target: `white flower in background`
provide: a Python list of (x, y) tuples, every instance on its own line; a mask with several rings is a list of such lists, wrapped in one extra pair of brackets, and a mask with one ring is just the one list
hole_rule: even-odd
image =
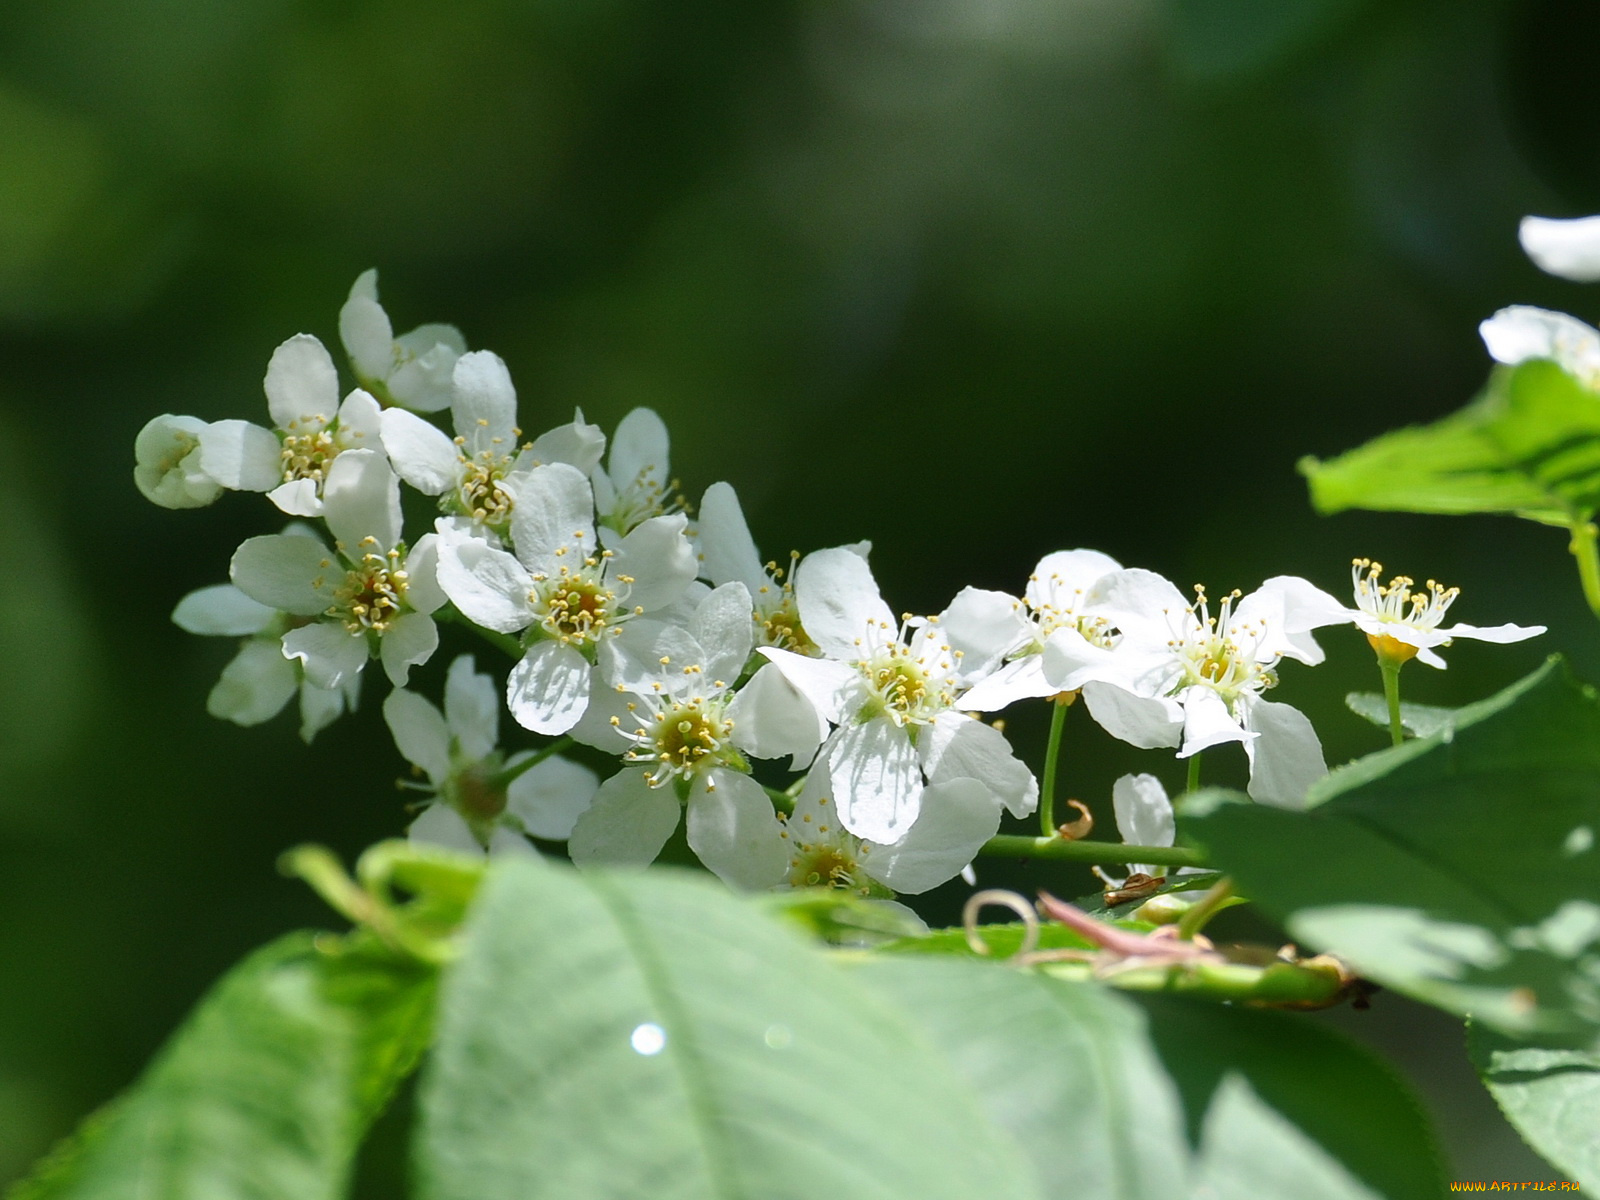
[(781, 882), (791, 888), (824, 886), (848, 890), (862, 896), (882, 896), (888, 892), (908, 894), (922, 893), (961, 874), (998, 827), (1000, 811), (987, 790), (977, 779), (955, 779), (927, 787), (917, 820), (896, 843), (886, 845), (867, 841), (847, 831), (838, 819), (827, 768), (819, 763), (809, 774), (782, 831), (789, 864)]
[(695, 564), (682, 513), (647, 519), (609, 550), (597, 545), (591, 485), (578, 470), (565, 464), (549, 464), (512, 477), (506, 484), (514, 493), (509, 525), (515, 554), (490, 545), (447, 520), (438, 522), (440, 545), (439, 581), (446, 595), (469, 620), (498, 633), (525, 633), (526, 652), (508, 679), (507, 702), (516, 721), (537, 733), (560, 734), (573, 728), (589, 705), (592, 665), (600, 644), (630, 619), (677, 602), (694, 578)]
[(1523, 249), (1536, 265), (1547, 273), (1578, 282), (1600, 282), (1600, 215), (1573, 219), (1555, 219), (1526, 215), (1519, 225), (1519, 239)]
[[(1112, 788), (1113, 812), (1122, 843), (1126, 845), (1169, 847), (1175, 843), (1176, 825), (1173, 805), (1159, 779), (1150, 774), (1128, 774), (1117, 779)], [(1126, 887), (1130, 876), (1141, 874), (1153, 878), (1164, 878), (1169, 868), (1153, 864), (1127, 863), (1128, 877), (1113, 878), (1098, 867), (1092, 868), (1112, 891)], [(1201, 873), (1199, 868), (1179, 868), (1175, 874)]]
[(994, 711), (1021, 699), (1045, 697), (1078, 687), (1070, 678), (1061, 683), (1046, 677), (1043, 649), (1052, 637), (1073, 643), (1076, 657), (1091, 659), (1109, 653), (1115, 642), (1115, 632), (1105, 618), (1082, 613), (1086, 595), (1096, 582), (1122, 567), (1113, 558), (1093, 550), (1081, 549), (1051, 553), (1037, 563), (1021, 599), (996, 591), (965, 587), (937, 620), (951, 646), (962, 654), (957, 677), (971, 688), (959, 700), (963, 710)]
[[(345, 712), (356, 708), (360, 676), (352, 674), (335, 689), (318, 688), (307, 679), (299, 662), (284, 657), (281, 639), (297, 619), (252, 600), (229, 583), (202, 588), (186, 595), (173, 610), (172, 621), (188, 632), (205, 636), (224, 636), (244, 639), (236, 656), (225, 667), (207, 699), (208, 714), (248, 728), (273, 718), (298, 694), (301, 713), (300, 737), (309, 744), (315, 735)], [(308, 531), (298, 535), (315, 538)]]
[(574, 862), (643, 865), (653, 861), (676, 826), (679, 806), (685, 806), (687, 842), (704, 864), (731, 885), (755, 890), (777, 883), (785, 860), (780, 824), (764, 788), (750, 777), (741, 735), (768, 716), (732, 687), (749, 654), (751, 643), (750, 598), (744, 585), (735, 581), (713, 591), (695, 608), (690, 628), (647, 619), (633, 622), (600, 649), (600, 671), (619, 699), (608, 721), (615, 739), (607, 748), (623, 750), (623, 761), (632, 765), (603, 785), (593, 807), (578, 821), (569, 846)]
[(680, 511), (684, 506), (683, 497), (674, 494), (678, 483), (669, 477), (669, 436), (662, 419), (651, 409), (639, 407), (623, 418), (613, 435), (605, 468), (595, 467), (590, 474), (596, 517), (608, 547), (648, 519)]
[(409, 827), (411, 839), (476, 853), (531, 849), (523, 834), (547, 840), (566, 840), (579, 816), (591, 804), (599, 782), (592, 770), (559, 757), (548, 757), (517, 773), (515, 768), (536, 756), (536, 751), (522, 751), (507, 758), (498, 748), (500, 700), (491, 676), (476, 671), (472, 656), (463, 654), (451, 663), (446, 682), (443, 713), (427, 699), (405, 689), (395, 689), (384, 702), (384, 715), (401, 753), (427, 777), (428, 808)]
[(1277, 666), (1284, 656), (1313, 665), (1324, 657), (1309, 631), (1349, 620), (1339, 601), (1299, 577), (1274, 577), (1249, 596), (1228, 595), (1214, 617), (1202, 588), (1191, 605), (1167, 579), (1147, 570), (1128, 569), (1106, 576), (1092, 588), (1086, 610), (1109, 620), (1122, 634), (1111, 655), (1075, 653), (1070, 645), (1052, 640), (1045, 648), (1046, 672), (1055, 678), (1084, 677), (1083, 695), (1092, 715), (1111, 734), (1143, 748), (1178, 747), (1180, 758), (1226, 742), (1243, 742), (1250, 762), (1250, 795), (1259, 801), (1286, 807), (1300, 807), (1309, 785), (1326, 773), (1320, 743), (1309, 721), (1294, 707), (1265, 701), (1261, 693), (1277, 684)]
[(1443, 669), (1447, 664), (1433, 649), (1447, 645), (1456, 637), (1504, 644), (1523, 640), (1545, 633), (1545, 626), (1523, 627), (1511, 624), (1485, 628), (1462, 624), (1441, 627), (1446, 613), (1459, 594), (1459, 588), (1445, 588), (1429, 579), (1424, 590), (1411, 591), (1413, 579), (1397, 575), (1386, 586), (1379, 583), (1383, 565), (1364, 558), (1352, 560), (1352, 581), (1357, 608), (1345, 610), (1348, 618), (1364, 633), (1379, 656), (1400, 663), (1414, 657), (1430, 666)]
[(518, 470), (525, 471), (546, 462), (565, 462), (586, 474), (596, 467), (606, 446), (604, 434), (577, 414), (573, 422), (544, 434), (531, 444), (519, 445), (515, 391), (503, 360), (489, 351), (476, 351), (461, 356), (454, 366), (452, 414), (456, 435), (454, 440), (430, 422), (404, 409), (392, 408), (381, 413), (382, 442), (393, 466), (402, 479), (423, 493), (440, 497), (441, 508), (502, 536), (508, 532), (514, 491), (505, 482)]
[(802, 623), (825, 658), (813, 658), (768, 646), (761, 650), (835, 728), (818, 757), (828, 768), (842, 825), (857, 836), (886, 845), (899, 841), (919, 818), (925, 786), (964, 777), (984, 782), (994, 804), (1024, 817), (1037, 806), (1038, 785), (1000, 732), (957, 710), (956, 658), (936, 624), (902, 632), (882, 600), (867, 563), (850, 548), (816, 551), (802, 562), (796, 589)]
[(439, 411), (452, 402), (452, 373), (458, 359), (467, 351), (462, 333), (448, 324), (425, 324), (396, 339), (389, 317), (378, 300), (377, 270), (368, 270), (357, 278), (339, 315), (340, 336), (358, 380), (364, 388), (390, 403), (423, 412)]
[(324, 489), (324, 514), (337, 546), (331, 553), (317, 538), (288, 534), (249, 538), (233, 556), (230, 572), (233, 583), (250, 599), (300, 618), (313, 618), (288, 631), (282, 638), (283, 654), (303, 663), (307, 679), (320, 688), (336, 688), (363, 669), (369, 656), (379, 657), (392, 683), (403, 687), (411, 667), (425, 662), (437, 646), (438, 632), (430, 614), (445, 602), (435, 577), (436, 537), (427, 534), (407, 553), (402, 545), (398, 481), (379, 451), (357, 450), (339, 454), (330, 467)]
[(1551, 359), (1590, 390), (1600, 390), (1600, 331), (1567, 314), (1526, 305), (1505, 307), (1479, 325), (1479, 331), (1491, 356), (1498, 362), (1511, 365), (1534, 359)]
[(202, 462), (201, 435), (208, 427), (207, 423), (195, 417), (164, 414), (149, 420), (136, 437), (134, 479), (141, 493), (155, 504), (172, 509), (201, 507), (211, 504), (224, 490), (222, 484), (206, 472)]

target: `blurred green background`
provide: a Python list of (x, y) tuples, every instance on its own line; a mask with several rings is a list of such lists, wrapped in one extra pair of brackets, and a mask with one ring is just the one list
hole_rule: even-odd
[[(1517, 250), (1517, 217), (1600, 212), (1600, 91), (1592, 83), (1600, 4), (1427, 0), (797, 0), (679, 5), (650, 0), (340, 0), (11, 0), (0, 12), (0, 654), (0, 1181), (9, 1178), (135, 1074), (209, 981), (254, 944), (329, 915), (273, 864), (289, 844), (317, 839), (348, 855), (404, 825), (398, 770), (375, 700), (304, 748), (289, 716), (252, 731), (208, 719), (203, 698), (233, 647), (180, 634), (166, 616), (185, 591), (223, 578), (233, 545), (280, 520), (257, 496), (175, 514), (146, 505), (131, 485), (133, 434), (156, 412), (264, 418), (260, 379), (273, 346), (300, 330), (336, 345), (336, 312), (357, 272), (376, 265), (396, 328), (445, 319), (509, 360), (530, 431), (568, 419), (575, 404), (607, 427), (639, 403), (667, 417), (685, 491), (732, 480), (769, 555), (867, 538), (892, 607), (935, 612), (965, 582), (1016, 591), (1040, 553), (1085, 544), (1217, 592), (1293, 571), (1342, 593), (1353, 554), (1462, 586), (1461, 620), (1549, 624), (1548, 637), (1515, 647), (1457, 645), (1449, 672), (1408, 671), (1410, 699), (1456, 705), (1510, 682), (1556, 648), (1600, 679), (1600, 632), (1583, 607), (1560, 534), (1504, 520), (1313, 515), (1292, 465), (1464, 403), (1487, 372), (1475, 322), (1511, 301), (1600, 314), (1600, 293), (1541, 276)], [(1383, 995), (1373, 1012), (1332, 1018), (1388, 1052), (1427, 1094), (1460, 1178), (1558, 1178), (1526, 1153), (1465, 1068), (1457, 1025)], [(1349, 630), (1328, 632), (1329, 665), (1285, 670), (1280, 697), (1310, 712), (1335, 763), (1383, 744), (1341, 706), (1345, 690), (1379, 686), (1366, 646)], [(1106, 811), (1110, 779), (1135, 767), (1181, 780), (1170, 758), (1129, 751), (1072, 713), (1064, 789)], [(982, 865), (987, 878), (1085, 892), (1086, 873)], [(1018, 712), (1011, 728), (1036, 762), (1043, 722)], [(366, 1193), (398, 1195), (393, 1169), (378, 1164)], [(1220, 783), (1243, 772), (1219, 753), (1206, 769)]]

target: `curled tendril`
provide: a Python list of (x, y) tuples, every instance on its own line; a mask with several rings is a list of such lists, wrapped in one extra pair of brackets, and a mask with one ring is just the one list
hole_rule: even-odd
[(983, 908), (996, 905), (1007, 908), (1020, 917), (1025, 927), (1023, 941), (1013, 957), (1029, 954), (1037, 947), (1039, 938), (1039, 921), (1033, 906), (1021, 894), (1003, 889), (986, 889), (973, 894), (964, 905), (962, 919), (967, 944), (977, 955), (988, 956), (992, 953), (991, 948), (978, 932), (977, 917)]
[(1067, 799), (1066, 804), (1077, 811), (1080, 815), (1078, 819), (1058, 826), (1057, 833), (1064, 840), (1078, 840), (1086, 838), (1092, 833), (1095, 822), (1092, 814), (1085, 804), (1076, 799)]

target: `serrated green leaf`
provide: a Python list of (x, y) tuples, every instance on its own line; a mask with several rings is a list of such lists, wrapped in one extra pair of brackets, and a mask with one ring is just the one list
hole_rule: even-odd
[[(1401, 702), (1401, 720), (1404, 728), (1415, 736), (1428, 737), (1440, 732), (1452, 725), (1458, 710), (1453, 708)], [(1345, 698), (1346, 707), (1356, 715), (1385, 730), (1389, 728), (1389, 714), (1386, 697), (1377, 693), (1348, 693)]]
[(8, 1195), (9, 1200), (123, 1200), (132, 1196), (171, 1200), (334, 1200), (343, 1196), (360, 1137), (418, 1058), (426, 1041), (431, 1015), (434, 972), (354, 943), (332, 954), (317, 950), (313, 934), (294, 934), (278, 940), (247, 958), (216, 985), (133, 1088), (95, 1117)]
[(1548, 360), (1496, 369), (1485, 392), (1468, 407), (1433, 424), (1393, 431), (1327, 462), (1306, 458), (1299, 467), (1308, 480), (1314, 507), (1326, 514), (1352, 508), (1441, 514), (1512, 513), (1545, 523), (1567, 526), (1600, 508), (1600, 399)]
[(1300, 943), (1341, 956), (1368, 978), (1509, 1033), (1558, 1035), (1581, 1047), (1600, 1040), (1600, 857), (1595, 848), (1600, 822), (1600, 702), (1554, 659), (1532, 675), (1486, 701), (1459, 710), (1450, 729), (1369, 756), (1334, 773), (1311, 791), (1312, 808), (1302, 813), (1269, 808), (1221, 792), (1203, 793), (1187, 801), (1179, 823), (1257, 903), (1278, 918)]
[(1068, 982), (1037, 973), (951, 959), (874, 958), (861, 969), (862, 978), (899, 1001), (983, 1097), (989, 1116), (1021, 1143), (1046, 1193), (1081, 1200), (1162, 1200), (1175, 1195), (1208, 1195), (1219, 1200), (1255, 1200), (1268, 1196), (1360, 1200), (1434, 1197), (1442, 1190), (1432, 1135), (1415, 1102), (1387, 1069), (1337, 1035), (1294, 1016), (1158, 997), (1134, 1000), (1092, 982)]
[(1468, 1031), (1468, 1051), (1482, 1079), (1508, 1119), (1535, 1150), (1592, 1193), (1600, 1188), (1600, 1053), (1517, 1041), (1473, 1024)]
[(985, 1120), (969, 1090), (903, 1018), (788, 924), (709, 880), (665, 870), (625, 876), (510, 860), (494, 864), (469, 923), (463, 956), (451, 970), (440, 999), (439, 1037), (420, 1091), (417, 1173), (421, 1200), (636, 1200), (803, 1200), (832, 1195), (875, 1200), (1037, 1199), (1013, 1146)]

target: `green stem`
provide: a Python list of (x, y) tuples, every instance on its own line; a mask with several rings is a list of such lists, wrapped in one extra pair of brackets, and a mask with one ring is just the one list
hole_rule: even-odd
[(998, 835), (988, 840), (979, 851), (984, 855), (1026, 858), (1037, 858), (1105, 865), (1125, 864), (1134, 862), (1175, 867), (1206, 867), (1209, 861), (1202, 852), (1188, 847), (1131, 845), (1082, 840), (1068, 840), (1057, 837), (1032, 837), (1016, 835)]
[(1585, 599), (1594, 614), (1600, 618), (1600, 554), (1597, 550), (1597, 526), (1588, 519), (1572, 523), (1569, 550), (1576, 560)]
[(1201, 752), (1197, 752), (1188, 759), (1187, 779), (1186, 783), (1185, 794), (1193, 793), (1199, 790), (1201, 777), (1201, 762), (1202, 756)]
[(574, 745), (574, 739), (569, 736), (563, 736), (529, 756), (512, 763), (493, 776), (489, 782), (491, 787), (502, 789), (536, 765)]
[(1180, 939), (1192, 940), (1233, 895), (1232, 879), (1224, 876), (1184, 913), (1177, 924), (1177, 933)]
[(1399, 677), (1403, 662), (1379, 655), (1379, 663), (1383, 677), (1385, 695), (1388, 706), (1391, 739), (1394, 746), (1400, 746), (1404, 740), (1404, 729), (1401, 712)]
[(512, 635), (490, 630), (478, 625), (467, 618), (451, 605), (447, 605), (433, 613), (435, 620), (442, 620), (463, 626), (515, 659), (522, 659), (524, 652), (521, 641)]
[(1059, 836), (1055, 818), (1055, 793), (1061, 738), (1068, 706), (1056, 699), (1054, 703), (1041, 785), (1040, 816), (1042, 835), (1048, 837)]
[(763, 789), (769, 797), (773, 804), (775, 809), (786, 814), (793, 812), (795, 797), (790, 795), (787, 791), (762, 784)]

